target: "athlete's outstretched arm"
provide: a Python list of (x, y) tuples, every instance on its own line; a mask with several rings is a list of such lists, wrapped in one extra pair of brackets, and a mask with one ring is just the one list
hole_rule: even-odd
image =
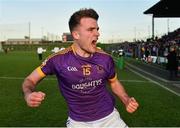
[(40, 76), (37, 70), (34, 70), (30, 75), (26, 77), (22, 85), (22, 89), (24, 94), (25, 101), (26, 101), (28, 106), (33, 107), (38, 107), (44, 99), (45, 95), (45, 93), (41, 92), (35, 92), (35, 88), (38, 83), (39, 83), (42, 78), (41, 74)]
[(136, 101), (134, 97), (129, 97), (124, 88), (118, 79), (116, 77), (116, 79), (110, 82), (110, 84), (112, 91), (124, 104), (126, 108), (127, 112), (132, 113), (136, 111), (139, 105), (137, 101)]

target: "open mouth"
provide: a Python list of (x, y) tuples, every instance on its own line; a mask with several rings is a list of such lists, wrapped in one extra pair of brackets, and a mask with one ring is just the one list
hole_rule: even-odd
[(93, 40), (92, 43), (92, 44), (95, 48), (97, 41), (98, 40)]

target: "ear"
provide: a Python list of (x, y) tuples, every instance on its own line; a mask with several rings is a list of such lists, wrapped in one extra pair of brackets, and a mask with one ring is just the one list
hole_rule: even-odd
[(76, 39), (79, 39), (79, 33), (77, 31), (73, 31), (72, 33), (72, 37), (73, 35), (74, 39), (78, 40)]

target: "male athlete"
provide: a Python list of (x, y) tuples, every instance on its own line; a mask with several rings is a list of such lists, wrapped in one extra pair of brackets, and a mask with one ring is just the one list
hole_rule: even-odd
[(113, 93), (123, 102), (126, 108), (127, 112), (132, 113), (136, 110), (139, 106), (137, 102), (133, 97), (129, 97), (125, 90), (121, 84), (118, 80), (115, 71), (115, 66), (113, 60), (110, 55), (101, 50), (96, 47), (96, 45), (99, 35), (100, 35), (98, 31), (99, 29), (97, 21), (99, 17), (95, 10), (91, 9), (81, 9), (73, 14), (70, 18), (69, 23), (69, 27), (74, 40), (72, 46), (50, 56), (44, 61), (42, 65), (35, 69), (24, 81), (22, 86), (26, 101), (28, 106), (33, 107), (38, 107), (45, 98), (45, 93), (41, 92), (36, 92), (35, 87), (40, 81), (42, 79), (48, 75), (56, 75), (61, 93), (64, 97), (67, 103), (68, 107), (68, 119), (66, 124), (68, 128), (100, 128), (104, 127), (109, 128), (113, 128), (128, 127), (120, 117), (119, 113), (115, 107), (115, 99), (106, 87), (108, 81)]

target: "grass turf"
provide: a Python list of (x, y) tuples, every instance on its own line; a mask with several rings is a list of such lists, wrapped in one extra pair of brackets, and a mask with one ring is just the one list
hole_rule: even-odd
[[(64, 127), (67, 117), (67, 107), (65, 102), (59, 91), (56, 80), (44, 79), (37, 88), (37, 90), (40, 90), (46, 93), (46, 100), (42, 103), (40, 107), (36, 108), (29, 108), (25, 103), (22, 92), (21, 85), (25, 77), (36, 67), (42, 63), (39, 61), (36, 52), (24, 52), (11, 52), (7, 54), (0, 53), (0, 113), (0, 126), (3, 127), (14, 126), (12, 127), (23, 126), (29, 126), (60, 127)], [(131, 72), (125, 68), (126, 69), (121, 70), (117, 70), (119, 78), (130, 96), (134, 96), (140, 104), (138, 111), (132, 114), (127, 113), (125, 109), (123, 104), (117, 99), (116, 105), (124, 121), (131, 127), (180, 127), (180, 110), (179, 112), (180, 104), (180, 97), (177, 96), (165, 90), (157, 85), (138, 76)], [(46, 53), (45, 57), (50, 53)]]

